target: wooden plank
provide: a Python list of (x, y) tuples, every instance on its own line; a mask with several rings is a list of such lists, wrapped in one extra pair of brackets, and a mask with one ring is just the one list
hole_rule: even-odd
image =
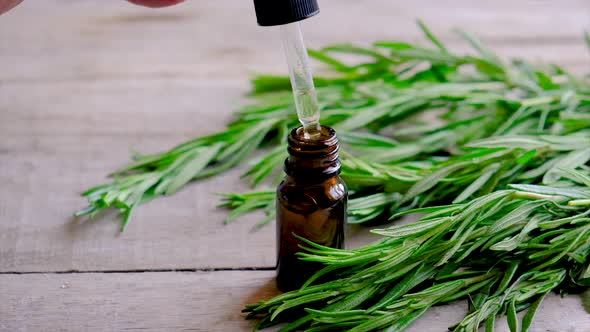
[[(0, 91), (0, 135), (11, 136), (41, 136), (45, 138), (60, 136), (82, 136), (131, 138), (136, 139), (140, 138), (157, 143), (162, 136), (176, 138), (178, 143), (185, 139), (222, 130), (231, 119), (237, 104), (245, 102), (243, 96), (247, 93), (248, 85), (246, 80), (218, 80), (210, 83), (199, 80), (176, 79), (169, 81), (161, 80), (104, 80), (85, 82), (62, 81), (51, 84), (30, 82), (26, 84), (5, 84)], [(173, 147), (168, 142), (154, 147), (158, 149), (167, 149)], [(124, 149), (136, 148), (127, 144)], [(128, 156), (118, 162), (127, 161)]]
[[(125, 233), (118, 234), (118, 218), (114, 213), (82, 225), (71, 217), (72, 212), (84, 206), (85, 201), (77, 194), (86, 188), (105, 181), (105, 174), (128, 162), (131, 148), (146, 153), (161, 151), (192, 137), (222, 129), (230, 116), (228, 104), (242, 96), (243, 88), (229, 82), (219, 86), (204, 86), (184, 81), (171, 82), (161, 93), (162, 83), (149, 81), (132, 83), (116, 81), (89, 83), (60, 82), (53, 85), (31, 84), (31, 94), (21, 96), (18, 85), (8, 85), (0, 91), (0, 209), (0, 271), (122, 270), (184, 268), (273, 267), (275, 259), (273, 224), (257, 232), (251, 232), (260, 215), (252, 215), (227, 226), (222, 225), (227, 212), (214, 208), (219, 202), (216, 192), (245, 191), (250, 189), (239, 177), (247, 167), (190, 186), (174, 196), (156, 200), (138, 210)], [(205, 107), (195, 110), (193, 98), (200, 100)], [(364, 237), (356, 235), (353, 241), (361, 242)], [(170, 99), (174, 101), (175, 107), (169, 108)], [(168, 98), (160, 98), (163, 92)]]
[[(220, 201), (213, 193), (250, 190), (247, 184), (239, 179), (246, 167), (191, 185), (172, 197), (158, 199), (138, 209), (125, 233), (118, 234), (118, 216), (113, 213), (83, 225), (70, 216), (75, 210), (84, 207), (85, 203), (78, 193), (91, 186), (104, 182), (107, 173), (125, 164), (129, 159), (131, 148), (144, 153), (159, 152), (190, 138), (222, 129), (230, 118), (232, 102), (239, 100), (244, 92), (242, 84), (229, 81), (212, 85), (182, 80), (176, 80), (167, 84), (160, 81), (62, 82), (51, 85), (41, 83), (28, 85), (29, 92), (25, 95), (20, 84), (10, 84), (0, 89), (0, 239), (0, 271), (129, 270), (141, 269), (271, 267), (275, 264), (275, 241), (273, 224), (257, 232), (251, 232), (260, 215), (252, 215), (227, 226), (222, 225), (226, 212), (215, 207)], [(363, 242), (366, 236), (356, 235), (351, 243)]]
[[(267, 267), (274, 266), (274, 226), (249, 234), (257, 216), (223, 227), (224, 212), (213, 208), (217, 201), (211, 191), (245, 191), (246, 185), (236, 180), (243, 169), (187, 187), (173, 198), (159, 199), (140, 209), (126, 234), (118, 234), (115, 215), (82, 225), (70, 218), (70, 213), (85, 202), (74, 193), (102, 181), (105, 173), (127, 162), (130, 147), (146, 152), (158, 152), (186, 139), (221, 129), (229, 118), (231, 107), (247, 89), (246, 79), (252, 72), (285, 70), (276, 30), (256, 27), (250, 2), (237, 0), (220, 2), (189, 1), (181, 6), (153, 12), (121, 2), (55, 1), (28, 1), (0, 19), (0, 180), (0, 271), (132, 270)], [(273, 294), (272, 271), (228, 271), (218, 272), (171, 273), (2, 274), (0, 282), (0, 330), (13, 331), (97, 330), (116, 331), (129, 329), (227, 331), (248, 330), (251, 325), (240, 318), (240, 304)], [(579, 33), (590, 25), (588, 1), (538, 2), (498, 1), (488, 4), (457, 1), (451, 6), (443, 2), (419, 1), (411, 4), (388, 1), (323, 0), (321, 17), (305, 23), (306, 41), (315, 48), (333, 42), (362, 42), (392, 38), (414, 40), (421, 38), (412, 20), (420, 16), (453, 47), (465, 49), (447, 30), (457, 25), (480, 35), (503, 55), (561, 62), (577, 72), (588, 68), (588, 58)], [(542, 308), (533, 331), (588, 331), (590, 326), (575, 297), (553, 297)], [(436, 308), (414, 326), (413, 331), (439, 331), (457, 321), (466, 309), (461, 305)], [(352, 247), (366, 241), (365, 230), (353, 229)]]
[[(277, 293), (274, 287), (272, 271), (218, 271), (214, 272), (107, 273), (0, 275), (0, 330), (19, 332), (36, 331), (124, 331), (131, 330), (154, 331), (250, 331), (252, 324), (243, 320), (240, 311), (244, 303), (252, 303)], [(539, 310), (530, 332), (585, 332), (590, 330), (590, 315), (584, 312), (577, 296), (560, 297), (556, 295), (549, 295)], [(432, 308), (407, 331), (412, 332), (440, 332), (458, 321), (465, 314), (466, 306), (462, 303)], [(508, 332), (507, 323), (501, 320), (497, 323), (497, 332)]]
[[(241, 95), (242, 91), (231, 86), (202, 88), (186, 82), (167, 87), (149, 81), (145, 83), (102, 82), (82, 85), (67, 83), (36, 89), (26, 97), (14, 92), (10, 86), (5, 87), (0, 94), (0, 184), (0, 271), (115, 270), (167, 268), (274, 266), (272, 226), (250, 235), (256, 217), (225, 227), (221, 224), (226, 212), (215, 208), (219, 201), (213, 192), (246, 191), (248, 186), (238, 179), (244, 169), (198, 183), (170, 198), (157, 200), (139, 209), (125, 234), (118, 234), (117, 215), (107, 215), (94, 222), (80, 225), (71, 216), (74, 211), (84, 206), (85, 201), (77, 194), (86, 188), (105, 181), (105, 175), (128, 161), (131, 148), (144, 152), (162, 151), (191, 137), (221, 129), (229, 118), (226, 99)], [(194, 98), (200, 99), (207, 108), (195, 111)], [(173, 109), (167, 105), (172, 99), (176, 105)]]
[[(226, 212), (213, 208), (217, 201), (211, 192), (247, 190), (247, 185), (236, 180), (243, 169), (190, 186), (172, 198), (159, 199), (139, 209), (126, 233), (118, 235), (115, 215), (109, 215), (96, 222), (78, 226), (70, 217), (72, 211), (85, 205), (77, 193), (104, 180), (104, 175), (127, 162), (130, 148), (145, 152), (158, 152), (186, 139), (220, 130), (231, 116), (229, 112), (247, 90), (247, 77), (254, 71), (285, 71), (276, 30), (256, 27), (250, 3), (245, 1), (219, 2), (190, 1), (178, 7), (153, 11), (120, 2), (27, 1), (0, 20), (0, 147), (0, 271), (129, 270), (141, 269), (267, 267), (274, 266), (274, 230), (272, 226), (254, 234), (249, 233), (257, 218), (253, 216), (229, 226), (221, 226)], [(457, 1), (453, 7), (433, 1), (410, 4), (379, 0), (361, 5), (354, 0), (322, 2), (322, 18), (310, 20), (304, 25), (310, 45), (320, 46), (331, 42), (360, 41), (389, 38), (417, 39), (419, 34), (413, 22), (414, 17), (422, 17), (447, 39), (450, 26), (462, 26), (483, 36), (499, 48), (502, 53), (559, 60), (577, 69), (587, 65), (587, 57), (578, 34), (589, 22), (586, 1), (567, 1), (561, 4), (530, 5), (504, 0), (487, 5), (473, 5), (467, 0)], [(556, 28), (546, 23), (556, 18), (567, 17)], [(362, 235), (352, 238), (353, 247), (366, 240)], [(356, 228), (353, 233), (366, 234)]]
[[(232, 171), (224, 175), (195, 183), (171, 197), (156, 199), (137, 210), (125, 233), (119, 234), (118, 217), (115, 213), (99, 216), (96, 220), (83, 223), (71, 217), (72, 212), (84, 206), (85, 201), (76, 194), (88, 186), (102, 183), (105, 172), (120, 166), (122, 161), (128, 158), (128, 146), (136, 146), (142, 151), (153, 151), (176, 143), (180, 137), (157, 136), (156, 142), (143, 137), (135, 138), (122, 135), (97, 137), (72, 135), (55, 137), (38, 135), (24, 136), (0, 136), (0, 249), (0, 271), (130, 270), (145, 269), (273, 267), (275, 262), (275, 249), (274, 223), (256, 232), (252, 231), (261, 215), (255, 213), (226, 226), (222, 225), (227, 211), (215, 208), (220, 199), (213, 193), (234, 191), (242, 192), (250, 189), (239, 178), (245, 167)], [(366, 229), (354, 228), (350, 243), (357, 246), (369, 237)]]
[[(256, 27), (252, 3), (244, 0), (200, 2), (191, 0), (179, 6), (155, 11), (130, 5), (122, 1), (110, 2), (52, 0), (54, 1), (27, 1), (0, 19), (0, 44), (2, 83), (40, 81), (51, 83), (57, 80), (113, 80), (125, 78), (144, 79), (181, 77), (206, 80), (233, 77), (245, 77), (254, 72), (271, 70), (284, 73), (284, 62), (276, 29)], [(457, 26), (477, 34), (497, 48), (501, 54), (539, 58), (581, 68), (588, 63), (582, 39), (582, 31), (590, 28), (590, 2), (581, 0), (530, 2), (504, 0), (487, 3), (475, 3), (467, 0), (455, 1), (451, 4), (438, 1), (399, 2), (384, 0), (363, 1), (347, 0), (322, 1), (322, 15), (306, 22), (304, 28), (307, 42), (314, 47), (340, 42), (367, 42), (392, 38), (408, 40), (423, 39), (413, 21), (421, 17), (445, 40), (455, 45), (458, 39), (449, 31)]]

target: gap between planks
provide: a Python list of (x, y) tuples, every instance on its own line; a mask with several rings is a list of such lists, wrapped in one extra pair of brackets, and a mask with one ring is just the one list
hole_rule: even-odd
[(167, 269), (141, 269), (119, 270), (74, 270), (52, 271), (0, 271), (0, 275), (19, 275), (42, 274), (89, 274), (102, 273), (106, 274), (125, 273), (157, 273), (180, 272), (207, 272), (230, 271), (274, 271), (277, 267), (270, 267), (263, 266), (259, 267), (238, 267), (234, 268), (230, 267), (206, 268), (189, 268)]

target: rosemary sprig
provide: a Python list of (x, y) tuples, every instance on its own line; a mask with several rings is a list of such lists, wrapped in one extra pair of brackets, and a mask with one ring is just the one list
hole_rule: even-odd
[[(417, 222), (372, 230), (383, 237), (383, 241), (353, 250), (330, 249), (307, 241), (300, 259), (322, 263), (324, 267), (300, 289), (245, 308), (249, 318), (260, 318), (259, 329), (286, 321), (282, 331), (298, 330), (401, 331), (434, 305), (467, 298), (470, 312), (453, 329), (457, 331), (476, 331), (480, 325), (493, 332), (496, 316), (506, 314), (511, 331), (528, 330), (536, 311), (546, 294), (551, 291), (572, 292), (590, 286), (590, 84), (555, 65), (535, 66), (521, 59), (503, 60), (473, 36), (460, 30), (456, 33), (474, 48), (475, 54), (457, 54), (444, 45), (423, 23), (418, 23), (432, 47), (396, 41), (378, 42), (371, 46), (335, 45), (309, 53), (328, 67), (328, 75), (316, 79), (322, 112), (322, 123), (336, 128), (343, 145), (343, 176), (351, 190), (349, 220), (354, 223), (377, 222), (411, 213), (426, 213)], [(220, 173), (248, 159), (259, 147), (271, 147), (253, 161), (253, 166), (246, 174), (254, 186), (275, 174), (286, 156), (283, 147), (288, 129), (296, 125), (288, 77), (261, 76), (254, 79), (254, 103), (240, 109), (226, 131), (189, 141), (161, 154), (137, 156), (131, 165), (113, 174), (113, 181), (84, 192), (90, 206), (76, 214), (90, 216), (111, 206), (122, 210), (124, 228), (136, 206), (157, 196), (171, 194), (190, 181)], [(240, 194), (224, 194), (222, 206), (233, 209), (226, 221), (231, 222), (243, 214), (261, 208), (267, 213), (260, 226), (274, 219), (274, 192), (263, 191)], [(515, 313), (528, 310), (520, 323)], [(358, 62), (344, 61), (356, 55)]]
[[(306, 252), (301, 254), (301, 259), (326, 265), (300, 289), (257, 304), (247, 306), (248, 317), (262, 318), (260, 328), (289, 321), (280, 331), (303, 329), (307, 331), (320, 331), (345, 327), (350, 331), (401, 331), (432, 306), (461, 299), (470, 299), (470, 313), (454, 327), (453, 331), (474, 331), (487, 320), (486, 326), (492, 326), (496, 315), (507, 314), (512, 332), (521, 324), (524, 331), (530, 326), (534, 313), (545, 295), (552, 290), (571, 291), (577, 287), (590, 285), (590, 241), (590, 201), (581, 207), (570, 203), (590, 196), (590, 187), (573, 185), (566, 190), (559, 187), (537, 186), (521, 187), (517, 185), (513, 189), (496, 191), (465, 203), (428, 208), (428, 213), (415, 223), (373, 230), (386, 238), (381, 242), (352, 250), (342, 250), (323, 247), (303, 239), (307, 244)], [(515, 313), (527, 308), (528, 312), (519, 325)], [(330, 281), (315, 283), (320, 276)], [(424, 212), (423, 208), (406, 213)], [(588, 176), (588, 171), (578, 171)]]
[[(442, 203), (461, 203), (473, 197), (490, 193), (498, 189), (506, 188), (515, 181), (528, 184), (563, 185), (560, 181), (564, 179), (589, 181), (575, 168), (583, 166), (590, 160), (590, 132), (585, 131), (574, 134), (558, 136), (553, 135), (525, 136), (502, 136), (475, 141), (467, 144), (461, 153), (447, 158), (441, 158), (409, 163), (385, 164), (370, 162), (345, 154), (342, 175), (349, 187), (357, 192), (350, 201), (349, 208), (350, 223), (374, 222), (380, 217), (387, 217), (410, 208), (427, 206)], [(267, 207), (264, 223), (273, 219), (274, 195), (268, 192), (259, 192), (243, 196), (229, 195), (225, 197), (226, 202), (223, 206), (235, 209), (230, 215), (233, 219), (253, 210), (241, 207), (255, 205)]]
[[(333, 112), (342, 119), (332, 124), (342, 136), (345, 150), (342, 176), (353, 191), (351, 204), (365, 200), (375, 203), (363, 210), (351, 209), (350, 221), (354, 223), (371, 222), (407, 209), (435, 204), (457, 203), (504, 188), (514, 182), (553, 185), (570, 170), (589, 161), (590, 121), (590, 86), (554, 65), (536, 68), (521, 59), (506, 63), (469, 34), (460, 33), (481, 55), (458, 56), (453, 54), (422, 25), (427, 36), (439, 49), (430, 49), (400, 42), (381, 42), (371, 49), (349, 46), (330, 47), (314, 53), (335, 71), (345, 73), (348, 78), (355, 69), (381, 73), (378, 81), (374, 77), (369, 81), (349, 81), (348, 91), (374, 98), (366, 104), (356, 108), (355, 115), (345, 118), (346, 110), (327, 107), (323, 113)], [(373, 56), (373, 62), (346, 68), (330, 55), (336, 52), (357, 53)], [(273, 158), (262, 159), (254, 168), (276, 169), (282, 160), (277, 149)], [(350, 133), (358, 134), (360, 129), (372, 131), (369, 139), (350, 138)], [(389, 60), (384, 60), (382, 53), (375, 55), (382, 47), (390, 50)], [(476, 71), (468, 74), (461, 73), (462, 67), (475, 67)], [(427, 69), (415, 71), (416, 66), (428, 63)], [(257, 184), (263, 178), (259, 176), (252, 181)], [(330, 84), (343, 84), (341, 79)], [(386, 203), (381, 199), (390, 196)], [(392, 134), (385, 135), (392, 128)]]
[[(360, 198), (368, 191), (387, 194), (397, 191), (404, 195), (404, 206), (394, 206), (391, 202), (355, 217), (357, 221), (369, 221), (391, 209), (399, 211), (436, 202), (447, 202), (458, 198), (465, 199), (501, 188), (512, 181), (509, 172), (514, 164), (528, 169), (559, 158), (568, 151), (552, 150), (552, 145), (518, 149), (508, 147), (503, 156), (493, 159), (492, 148), (472, 148), (469, 143), (502, 136), (525, 136), (537, 141), (539, 135), (577, 135), (583, 138), (590, 123), (590, 88), (588, 83), (575, 77), (556, 65), (534, 66), (522, 60), (504, 61), (468, 33), (457, 33), (475, 48), (476, 54), (458, 55), (449, 50), (423, 23), (419, 25), (434, 48), (402, 42), (379, 42), (370, 47), (336, 45), (309, 53), (327, 66), (331, 73), (316, 80), (322, 113), (322, 123), (336, 128), (348, 154), (344, 161), (344, 177)], [(256, 186), (280, 168), (285, 153), (281, 147), (288, 130), (297, 124), (287, 77), (261, 76), (253, 80), (255, 102), (238, 111), (226, 131), (192, 140), (163, 153), (136, 157), (134, 162), (113, 174), (111, 182), (93, 188), (83, 193), (90, 205), (75, 214), (92, 216), (101, 210), (114, 207), (121, 209), (124, 228), (136, 206), (157, 196), (171, 194), (192, 180), (218, 174), (245, 161), (261, 146), (279, 145), (259, 158), (247, 175)], [(420, 181), (442, 172), (450, 172), (424, 195), (417, 185)], [(488, 154), (488, 161), (465, 161), (461, 159), (476, 155), (478, 149)], [(359, 57), (359, 61), (351, 64), (339, 59), (340, 54)], [(471, 184), (475, 178), (488, 178), (477, 183), (481, 188)], [(533, 171), (525, 183), (537, 181)], [(512, 176), (521, 175), (517, 169)], [(465, 162), (465, 167), (454, 166)], [(457, 198), (458, 191), (465, 193)]]
[(100, 211), (109, 208), (118, 208), (122, 216), (121, 231), (125, 228), (131, 217), (133, 210), (141, 203), (148, 201), (157, 196), (173, 194), (191, 180), (212, 176), (220, 173), (238, 164), (258, 147), (269, 133), (281, 125), (281, 120), (272, 119), (250, 123), (244, 123), (231, 125), (226, 132), (203, 137), (184, 143), (165, 153), (153, 155), (139, 155), (134, 157), (135, 161), (124, 168), (112, 174), (113, 181), (92, 188), (81, 194), (87, 198), (89, 203), (88, 207), (75, 213), (76, 216), (88, 215), (91, 217)]

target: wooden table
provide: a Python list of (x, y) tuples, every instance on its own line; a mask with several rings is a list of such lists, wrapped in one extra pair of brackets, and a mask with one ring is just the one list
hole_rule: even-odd
[[(248, 89), (248, 78), (255, 72), (285, 73), (285, 66), (276, 29), (256, 27), (251, 0), (202, 1), (196, 0), (165, 10), (149, 10), (120, 1), (27, 0), (13, 11), (0, 16), (0, 331), (110, 331), (137, 330), (166, 331), (246, 331), (252, 326), (239, 314), (242, 304), (270, 296), (274, 291), (274, 225), (252, 233), (258, 214), (226, 226), (222, 224), (225, 212), (215, 208), (218, 198), (211, 193), (248, 190), (238, 178), (244, 167), (221, 176), (191, 185), (174, 196), (156, 200), (138, 210), (125, 233), (119, 234), (116, 215), (108, 215), (84, 224), (70, 216), (86, 202), (77, 193), (105, 180), (104, 175), (127, 162), (132, 148), (146, 153), (164, 150), (186, 139), (221, 130)], [(336, 42), (366, 42), (391, 38), (416, 41), (421, 38), (413, 19), (420, 17), (454, 49), (467, 49), (449, 30), (456, 25), (479, 35), (502, 55), (557, 62), (578, 73), (589, 71), (590, 57), (582, 42), (582, 30), (590, 30), (590, 1), (496, 1), (487, 3), (467, 1), (322, 0), (322, 15), (304, 23), (307, 44), (317, 47)], [(590, 331), (590, 316), (582, 310), (579, 298), (551, 296), (542, 307), (532, 331)], [(434, 309), (409, 330), (413, 331), (443, 331), (463, 315), (466, 307), (461, 303)], [(353, 229), (353, 246), (367, 240), (364, 230)], [(502, 322), (499, 331), (507, 330)]]

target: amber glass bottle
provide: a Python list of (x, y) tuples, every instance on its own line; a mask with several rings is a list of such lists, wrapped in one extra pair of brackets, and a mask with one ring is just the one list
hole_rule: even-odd
[(284, 169), (287, 176), (277, 188), (277, 287), (282, 291), (297, 289), (315, 272), (321, 267), (316, 263), (299, 260), (295, 254), (301, 250), (299, 246), (301, 242), (291, 234), (296, 234), (319, 244), (336, 248), (343, 248), (346, 218), (347, 194), (346, 186), (340, 177), (340, 162), (338, 156), (338, 141), (335, 131), (331, 128), (322, 126), (319, 137), (311, 139), (305, 137), (301, 126), (292, 131), (288, 139), (288, 148), (289, 156), (286, 160)]

